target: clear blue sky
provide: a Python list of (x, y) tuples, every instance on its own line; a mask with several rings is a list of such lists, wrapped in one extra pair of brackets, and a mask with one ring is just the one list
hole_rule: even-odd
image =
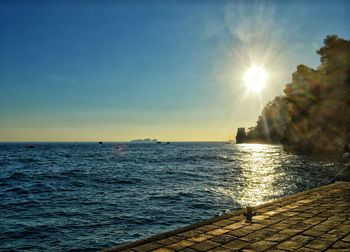
[[(326, 35), (334, 33), (349, 40), (350, 22), (350, 4), (346, 1), (165, 1), (0, 1), (0, 141), (123, 141), (135, 138), (157, 138), (161, 140), (222, 140), (233, 139), (236, 127), (254, 125), (264, 103), (283, 92), (284, 85), (289, 82), (296, 65), (302, 63), (316, 68), (319, 63), (319, 58), (315, 51), (321, 46)], [(267, 85), (260, 95), (247, 92), (242, 81), (242, 74), (252, 64), (262, 64), (270, 75)]]

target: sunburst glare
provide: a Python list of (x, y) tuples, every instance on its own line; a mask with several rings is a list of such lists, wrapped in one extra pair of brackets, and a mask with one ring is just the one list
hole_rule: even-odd
[(246, 86), (250, 90), (257, 92), (261, 91), (262, 87), (263, 89), (266, 84), (266, 80), (267, 82), (268, 75), (266, 71), (263, 67), (254, 65), (247, 70), (246, 71), (243, 78)]

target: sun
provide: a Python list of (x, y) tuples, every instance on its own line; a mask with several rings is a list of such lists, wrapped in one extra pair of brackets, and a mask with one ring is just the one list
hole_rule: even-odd
[(268, 75), (266, 71), (263, 67), (259, 66), (253, 65), (246, 71), (243, 78), (246, 86), (250, 90), (258, 92), (266, 85), (266, 80), (267, 82)]

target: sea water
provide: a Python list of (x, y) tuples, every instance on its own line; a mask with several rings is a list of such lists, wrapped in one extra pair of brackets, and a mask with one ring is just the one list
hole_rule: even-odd
[(314, 160), (308, 157), (285, 153), (280, 145), (231, 144), (219, 142), (213, 143), (130, 144), (126, 143), (34, 143), (32, 147), (27, 143), (0, 143), (0, 251), (92, 251), (143, 238), (180, 227), (250, 205), (255, 206), (274, 199), (329, 183), (342, 166), (334, 162)]

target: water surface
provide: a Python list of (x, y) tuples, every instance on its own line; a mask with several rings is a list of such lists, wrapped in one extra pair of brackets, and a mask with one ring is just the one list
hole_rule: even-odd
[(28, 148), (28, 144), (0, 144), (0, 224), (0, 250), (39, 251), (96, 250), (125, 242), (143, 238), (212, 217), (230, 210), (238, 209), (247, 205), (256, 205), (274, 199), (328, 183), (342, 166), (337, 163), (313, 160), (307, 157), (294, 155), (283, 152), (282, 147), (277, 145), (241, 145), (218, 143), (127, 144), (119, 143), (98, 144), (94, 143), (81, 144), (62, 143), (34, 144), (35, 148)]

